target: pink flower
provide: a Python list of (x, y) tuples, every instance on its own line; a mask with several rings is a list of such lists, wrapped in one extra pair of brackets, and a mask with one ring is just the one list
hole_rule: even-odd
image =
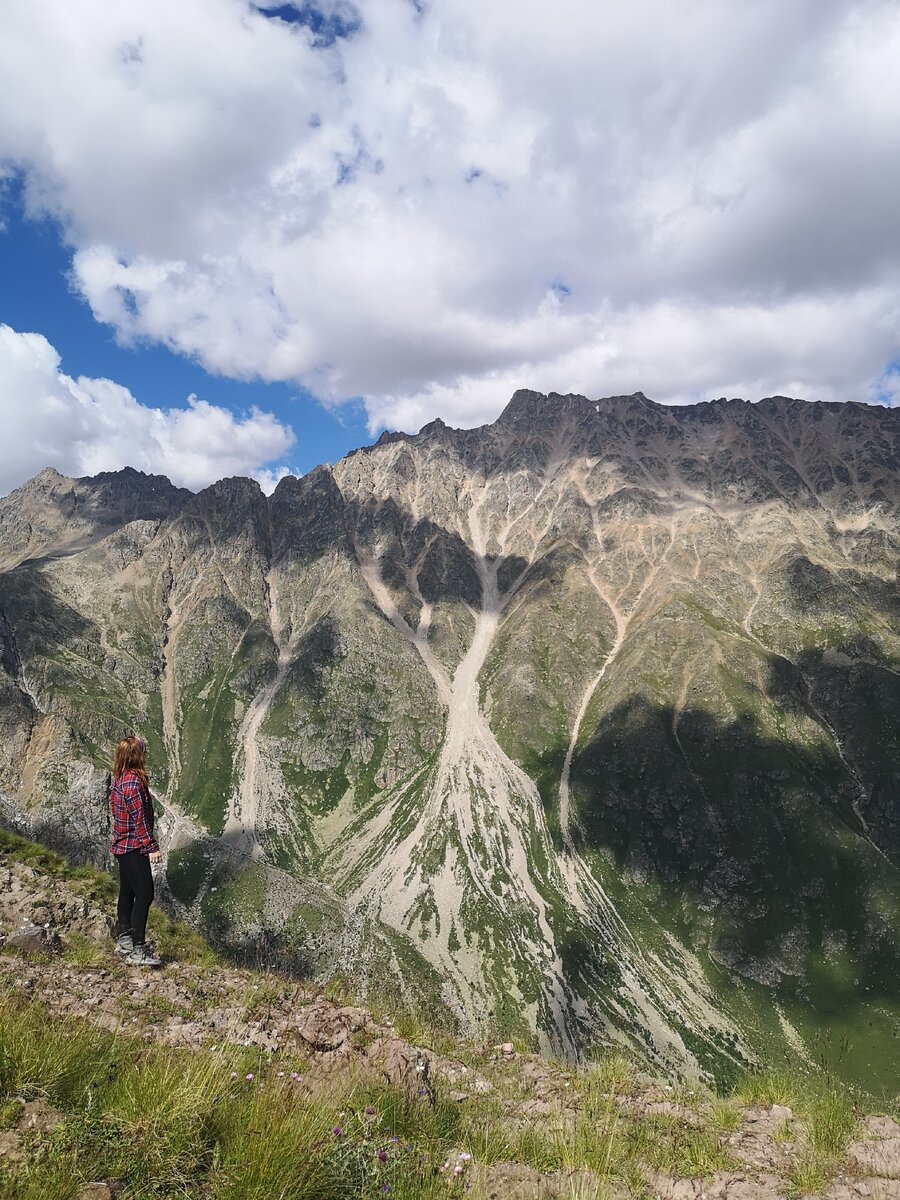
[(245, 1080), (248, 1081), (252, 1081), (254, 1077), (253, 1073), (249, 1073), (245, 1075)]

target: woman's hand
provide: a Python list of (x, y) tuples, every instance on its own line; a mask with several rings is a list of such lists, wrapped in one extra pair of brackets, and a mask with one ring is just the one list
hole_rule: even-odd
[(162, 855), (160, 851), (155, 851), (149, 853), (149, 860), (151, 864), (159, 864), (162, 860)]

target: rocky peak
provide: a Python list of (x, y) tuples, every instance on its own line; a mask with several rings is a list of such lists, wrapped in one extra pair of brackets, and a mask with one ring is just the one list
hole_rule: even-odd
[(343, 521), (345, 502), (330, 466), (320, 466), (302, 477), (288, 476), (280, 480), (269, 500), (274, 539), (274, 554), (276, 558), (291, 554), (303, 557), (324, 553), (327, 546), (342, 543), (344, 538)]
[(592, 403), (583, 396), (572, 394), (561, 394), (553, 392), (546, 394), (526, 389), (518, 389), (495, 422), (498, 427), (524, 434), (545, 430), (551, 426), (558, 426), (559, 422), (568, 417), (583, 418), (591, 413)]
[(0, 501), (0, 559), (7, 567), (25, 558), (39, 556), (52, 548), (82, 546), (134, 521), (161, 521), (175, 516), (192, 496), (189, 490), (175, 487), (166, 477), (147, 475), (130, 467), (114, 472), (103, 472), (93, 477), (68, 478), (49, 466)]
[(197, 494), (190, 497), (181, 514), (187, 527), (193, 527), (202, 542), (208, 540), (218, 545), (245, 543), (253, 547), (253, 553), (260, 547), (267, 555), (270, 546), (271, 532), (268, 501), (256, 480), (243, 477), (229, 477), (217, 481)]
[(132, 520), (158, 520), (170, 517), (182, 509), (192, 496), (190, 490), (174, 486), (166, 476), (146, 474), (129, 466), (117, 471), (99, 473), (95, 476), (83, 477), (73, 481), (73, 490), (79, 504), (93, 514), (99, 522), (114, 525), (127, 523)]

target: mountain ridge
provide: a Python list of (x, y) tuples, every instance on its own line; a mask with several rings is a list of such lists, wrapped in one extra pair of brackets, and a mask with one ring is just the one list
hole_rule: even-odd
[[(299, 479), (285, 478), (267, 499), (252, 481), (224, 480), (192, 496), (146, 477), (100, 478), (110, 517), (53, 528), (55, 479), (0, 502), (4, 671), (0, 713), (10, 738), (0, 782), (4, 810), (33, 828), (90, 786), (124, 714), (148, 733), (161, 797), (174, 901), (224, 937), (262, 931), (307, 947), (318, 962), (393, 973), (471, 1026), (488, 1020), (538, 1034), (543, 1048), (577, 1054), (595, 1038), (639, 1046), (653, 1058), (726, 1070), (772, 1041), (807, 1054), (820, 1017), (844, 993), (856, 1037), (877, 1006), (895, 1012), (898, 829), (895, 713), (899, 715), (900, 625), (897, 596), (900, 428), (890, 410), (812, 404), (783, 397), (668, 409), (639, 394), (599, 401), (520, 390), (494, 424), (464, 431), (433, 422), (416, 435), (392, 435)], [(36, 516), (25, 539), (16, 511), (33, 503)], [(97, 846), (97, 801), (82, 833)], [(42, 548), (43, 558), (15, 560), (23, 546)], [(81, 506), (90, 508), (90, 480), (79, 480)], [(878, 1016), (879, 1039), (894, 1018)]]

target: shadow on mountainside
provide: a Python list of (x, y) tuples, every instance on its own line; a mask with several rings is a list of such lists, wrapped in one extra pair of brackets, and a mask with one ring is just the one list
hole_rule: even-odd
[(45, 654), (54, 648), (63, 647), (75, 653), (95, 653), (99, 638), (99, 628), (95, 622), (78, 611), (53, 592), (42, 577), (43, 559), (29, 561), (0, 576), (0, 611), (3, 615), (4, 665), (13, 660), (20, 663)]
[[(763, 731), (751, 708), (727, 722), (695, 706), (677, 711), (637, 695), (608, 712), (571, 766), (582, 852), (602, 851), (634, 883), (656, 883), (673, 899), (677, 920), (693, 943), (706, 943), (715, 958), (737, 973), (769, 985), (787, 984), (814, 993), (817, 1007), (824, 1010), (860, 999), (900, 1001), (900, 871), (897, 864), (898, 734), (900, 727), (900, 677), (858, 660), (848, 666), (819, 652), (807, 655), (799, 666), (772, 655), (767, 686), (768, 700), (788, 716), (793, 711), (839, 730), (842, 751), (829, 734), (817, 743), (778, 739)], [(873, 691), (873, 676), (879, 676), (880, 690)]]
[[(330, 473), (317, 471), (301, 480), (283, 480), (272, 499), (275, 561), (290, 560), (305, 566), (337, 550), (352, 560), (358, 560), (358, 548), (377, 559), (383, 580), (401, 600), (400, 610), (409, 620), (411, 607), (419, 608), (409, 584), (414, 583), (426, 603), (457, 602), (477, 608), (481, 605), (481, 584), (476, 557), (466, 540), (454, 531), (426, 517), (418, 517), (391, 497), (362, 501), (342, 494)], [(499, 570), (501, 579), (512, 579), (528, 565), (522, 557), (510, 556), (502, 560)]]

